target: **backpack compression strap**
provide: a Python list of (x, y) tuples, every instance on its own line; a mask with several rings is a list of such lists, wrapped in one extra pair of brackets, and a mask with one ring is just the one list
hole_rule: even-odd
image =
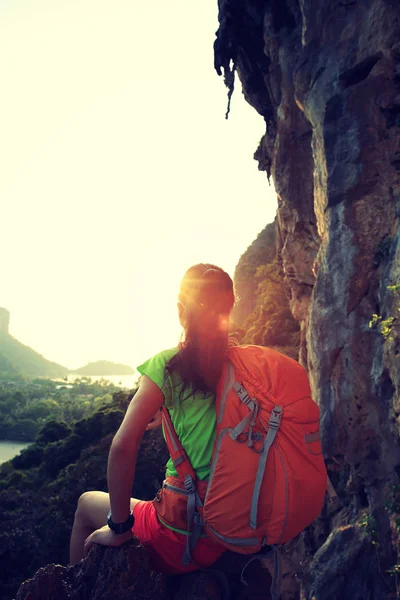
[(166, 442), (172, 460), (180, 479), (184, 482), (185, 488), (188, 495), (187, 506), (187, 532), (185, 552), (182, 561), (185, 566), (193, 562), (191, 554), (200, 538), (203, 525), (200, 511), (204, 507), (197, 491), (196, 482), (197, 480), (195, 472), (183, 447), (177, 435), (167, 408), (162, 406), (162, 420)]

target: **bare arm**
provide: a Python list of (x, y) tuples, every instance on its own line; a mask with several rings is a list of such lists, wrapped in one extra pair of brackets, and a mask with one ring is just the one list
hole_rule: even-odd
[(128, 408), (124, 419), (112, 442), (108, 461), (107, 478), (110, 497), (112, 517), (114, 522), (124, 522), (128, 517), (130, 510), (130, 500), (135, 471), (137, 455), (140, 443), (147, 426), (164, 402), (164, 396), (159, 387), (148, 376), (143, 376), (138, 390)]
[[(130, 502), (135, 471), (137, 455), (140, 443), (147, 426), (164, 402), (164, 395), (158, 386), (147, 376), (143, 376), (139, 387), (128, 408), (123, 421), (112, 442), (108, 460), (107, 476), (112, 518), (115, 523), (122, 523), (126, 521), (130, 513)], [(133, 537), (131, 530), (119, 535), (112, 532), (106, 524), (105, 526), (93, 532), (85, 541), (85, 556), (94, 543), (111, 546), (118, 546)]]

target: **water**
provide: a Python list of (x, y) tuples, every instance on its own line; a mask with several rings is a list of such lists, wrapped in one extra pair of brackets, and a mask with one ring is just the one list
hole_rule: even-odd
[[(104, 380), (110, 382), (116, 386), (126, 389), (131, 389), (135, 387), (137, 382), (140, 375), (136, 371), (134, 374), (126, 375), (118, 375), (96, 376), (88, 376), (92, 382), (98, 382)], [(72, 374), (62, 379), (52, 379), (60, 383), (60, 386), (64, 384), (69, 388), (76, 379), (80, 379), (87, 376)]]
[(8, 441), (0, 440), (0, 464), (10, 460), (20, 453), (21, 450), (25, 448), (30, 444), (26, 443), (12, 441)]
[[(124, 389), (132, 389), (136, 386), (139, 376), (139, 375), (136, 371), (134, 374), (128, 375), (93, 376), (89, 377), (92, 382), (97, 382), (103, 380), (113, 383), (114, 385)], [(0, 440), (0, 464), (12, 459), (23, 449), (29, 445), (28, 443), (6, 440)], [(75, 374), (73, 375), (69, 375), (62, 379), (52, 379), (60, 383), (58, 387), (65, 385), (71, 388), (71, 384), (77, 379), (83, 378), (83, 376), (79, 376)]]

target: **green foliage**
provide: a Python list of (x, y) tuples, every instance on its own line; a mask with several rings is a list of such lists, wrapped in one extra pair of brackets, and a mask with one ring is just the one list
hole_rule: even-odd
[[(400, 542), (400, 485), (392, 485), (387, 494), (387, 499), (385, 503), (385, 508), (387, 512), (392, 532), (392, 540), (397, 549), (397, 560), (399, 560)], [(386, 570), (388, 574), (395, 577), (397, 593), (400, 597), (400, 585), (397, 577), (400, 575), (400, 564), (396, 563), (390, 568)]]
[(394, 293), (398, 293), (400, 290), (400, 284), (396, 284), (388, 286), (387, 285), (387, 289), (391, 292)]
[(71, 432), (71, 427), (66, 424), (65, 422), (61, 422), (52, 420), (47, 423), (39, 432), (36, 438), (36, 442), (39, 444), (43, 444), (55, 442), (63, 439), (67, 437)]
[(248, 317), (245, 323), (246, 333), (243, 340), (244, 343), (255, 344), (272, 347), (297, 358), (300, 339), (299, 325), (292, 315), (285, 289), (282, 282), (283, 276), (277, 260), (275, 260), (269, 264), (258, 267), (256, 271), (254, 279), (257, 284), (255, 309)]
[(380, 334), (386, 339), (391, 339), (390, 335), (392, 331), (392, 327), (395, 319), (394, 317), (390, 317), (386, 319), (379, 315), (374, 313), (369, 323), (369, 328), (377, 328)]
[(399, 536), (400, 534), (400, 485), (393, 485), (390, 489), (387, 495), (387, 499), (385, 504), (385, 508), (388, 514), (394, 529)]
[(235, 272), (235, 287), (239, 300), (232, 313), (231, 333), (242, 343), (255, 344), (272, 347), (296, 359), (298, 355), (300, 339), (299, 325), (291, 313), (286, 289), (283, 282), (283, 273), (276, 256), (275, 223), (267, 225), (257, 238), (241, 257)]
[[(63, 385), (58, 382), (44, 379), (8, 381), (0, 379), (0, 439), (8, 439), (27, 442), (35, 440), (43, 428), (53, 421), (63, 422), (66, 427), (83, 418), (91, 415), (100, 409), (112, 406), (112, 394), (119, 389), (105, 380), (94, 383), (88, 378), (77, 379), (74, 384)], [(60, 426), (58, 426), (58, 433), (48, 431), (42, 435), (60, 435)]]
[[(392, 341), (392, 336), (391, 336), (393, 328), (395, 325), (396, 317), (390, 316), (385, 319), (381, 315), (374, 313), (369, 323), (369, 329), (377, 329), (378, 331), (383, 337), (386, 340)], [(388, 291), (394, 294), (398, 294), (400, 290), (400, 284), (396, 284), (385, 287)], [(400, 312), (400, 307), (396, 307), (397, 312)]]
[(371, 515), (369, 513), (365, 513), (361, 518), (359, 522), (359, 526), (365, 530), (369, 537), (372, 545), (379, 549), (380, 545), (378, 538), (378, 532), (376, 519)]
[[(13, 599), (20, 583), (30, 577), (41, 567), (49, 563), (68, 564), (69, 539), (77, 500), (83, 492), (92, 489), (107, 491), (106, 476), (108, 453), (112, 438), (123, 418), (125, 409), (133, 393), (117, 392), (112, 404), (75, 423), (67, 424), (53, 421), (46, 423), (34, 443), (11, 461), (0, 466), (0, 553), (3, 577), (0, 586), (0, 597), (4, 600)], [(163, 480), (167, 453), (160, 431), (145, 433), (138, 455), (133, 496), (148, 500), (154, 497)]]
[(386, 572), (390, 575), (396, 576), (400, 574), (400, 564), (395, 564), (394, 566), (389, 569), (386, 570)]
[(237, 296), (237, 302), (232, 312), (231, 318), (237, 327), (244, 328), (245, 321), (255, 308), (257, 283), (254, 279), (255, 274), (259, 266), (271, 263), (275, 258), (276, 254), (275, 233), (275, 225), (272, 223), (266, 226), (259, 234), (256, 239), (247, 249), (240, 258), (234, 274), (235, 291)]
[(41, 463), (43, 455), (43, 447), (37, 444), (32, 444), (20, 452), (20, 454), (13, 458), (11, 462), (13, 466), (17, 469), (29, 469), (37, 466)]

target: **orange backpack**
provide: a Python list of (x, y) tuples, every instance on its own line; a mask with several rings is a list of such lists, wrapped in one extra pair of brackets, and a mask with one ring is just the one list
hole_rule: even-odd
[(307, 373), (299, 363), (273, 350), (258, 346), (236, 346), (228, 350), (228, 361), (218, 384), (216, 399), (216, 436), (209, 482), (197, 482), (195, 474), (174, 430), (168, 411), (163, 407), (163, 422), (166, 441), (179, 478), (168, 477), (154, 502), (161, 522), (188, 531), (187, 546), (183, 562), (187, 564), (191, 559), (191, 553), (203, 529), (208, 535), (228, 549), (245, 554), (257, 554), (263, 547), (287, 542), (296, 536), (320, 514), (327, 486), (327, 474), (323, 458), (319, 430), (319, 408), (312, 399)]

